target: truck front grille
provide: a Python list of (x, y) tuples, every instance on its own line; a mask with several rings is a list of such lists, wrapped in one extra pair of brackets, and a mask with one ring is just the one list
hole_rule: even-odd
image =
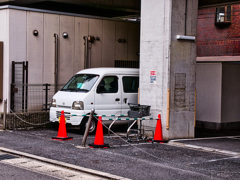
[[(68, 112), (64, 112), (65, 118), (68, 120), (70, 120), (70, 115), (72, 114)], [(56, 111), (56, 115), (58, 119), (61, 115), (61, 111)]]

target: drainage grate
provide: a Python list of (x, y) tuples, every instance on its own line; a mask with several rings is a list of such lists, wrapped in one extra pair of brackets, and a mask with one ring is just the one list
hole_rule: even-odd
[(1, 154), (0, 157), (0, 161), (3, 160), (9, 159), (20, 158), (18, 157), (13, 155), (7, 154)]

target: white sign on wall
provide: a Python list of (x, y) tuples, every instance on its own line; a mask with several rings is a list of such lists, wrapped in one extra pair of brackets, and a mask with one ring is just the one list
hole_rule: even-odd
[(151, 71), (150, 72), (150, 84), (156, 84), (157, 72), (158, 71), (153, 70)]

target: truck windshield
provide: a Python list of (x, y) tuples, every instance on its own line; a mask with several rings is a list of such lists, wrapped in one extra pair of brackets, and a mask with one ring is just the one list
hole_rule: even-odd
[(68, 81), (69, 82), (65, 84), (61, 90), (62, 91), (68, 91), (79, 92), (77, 91), (88, 92), (90, 90), (97, 80), (99, 76), (100, 75), (88, 74), (78, 74), (74, 76)]

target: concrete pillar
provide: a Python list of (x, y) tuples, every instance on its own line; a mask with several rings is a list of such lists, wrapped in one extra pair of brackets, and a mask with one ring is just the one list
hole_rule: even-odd
[[(140, 52), (140, 104), (147, 105), (151, 105), (151, 111), (152, 117), (156, 117), (159, 112), (162, 116), (163, 135), (165, 139), (186, 138), (194, 138), (195, 95), (195, 75), (196, 53), (196, 40), (189, 40), (177, 39), (177, 35), (183, 35), (189, 38), (196, 37), (198, 2), (198, 0), (141, 0), (141, 29)], [(151, 129), (155, 130), (156, 121), (144, 121), (143, 124), (145, 129)], [(169, 113), (168, 110), (168, 101), (169, 103)]]

